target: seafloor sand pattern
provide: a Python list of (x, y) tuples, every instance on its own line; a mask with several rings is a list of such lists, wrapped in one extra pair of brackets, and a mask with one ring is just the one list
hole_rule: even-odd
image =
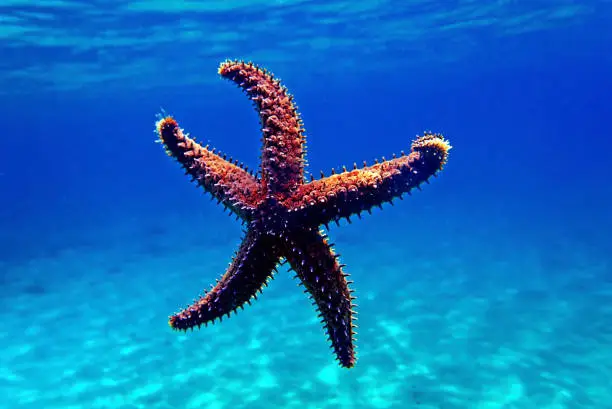
[[(165, 318), (223, 271), (239, 238), (239, 228), (227, 220), (211, 225), (218, 215), (208, 215), (181, 229), (174, 227), (182, 219), (134, 219), (131, 224), (85, 230), (46, 253), (42, 247), (28, 257), (2, 263), (0, 355), (0, 407), (32, 409), (239, 408), (332, 408), (517, 409), (612, 408), (612, 347), (612, 280), (604, 243), (589, 235), (542, 220), (519, 226), (520, 217), (499, 213), (497, 218), (459, 209), (432, 207), (429, 212), (396, 205), (355, 225), (332, 229), (332, 234), (355, 281), (359, 307), (358, 364), (351, 371), (337, 367), (310, 304), (284, 269), (256, 304), (221, 324), (184, 335), (170, 331)], [(418, 210), (418, 219), (401, 216)], [(59, 231), (53, 240), (60, 244), (62, 235)], [(201, 222), (204, 230), (190, 229)]]

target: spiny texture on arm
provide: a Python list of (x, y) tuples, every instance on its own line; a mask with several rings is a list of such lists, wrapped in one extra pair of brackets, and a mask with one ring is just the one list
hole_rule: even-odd
[(270, 237), (261, 235), (252, 231), (248, 231), (241, 245), (226, 272), (209, 291), (191, 305), (182, 311), (170, 317), (169, 324), (173, 329), (184, 330), (206, 324), (231, 313), (251, 300), (257, 295), (272, 277), (273, 272), (280, 257), (280, 249)]
[(339, 362), (343, 367), (352, 368), (356, 361), (354, 345), (354, 332), (352, 296), (348, 286), (347, 275), (342, 271), (342, 267), (327, 240), (317, 229), (303, 229), (297, 234), (293, 234), (284, 240), (284, 255), (314, 301), (313, 303), (318, 309), (322, 324), (324, 324), (329, 340)]
[(268, 72), (252, 64), (238, 61), (226, 61), (219, 67), (219, 74), (225, 78), (232, 80), (242, 88), (254, 103), (259, 114), (263, 137), (262, 160), (262, 178), (269, 192), (273, 194), (285, 194), (303, 182), (304, 154), (304, 139), (302, 122), (293, 103), (293, 98), (283, 85)]
[(240, 166), (225, 159), (206, 147), (203, 147), (183, 133), (174, 119), (170, 117), (166, 117), (157, 122), (156, 126), (158, 134), (166, 149), (168, 155), (174, 157), (194, 180), (220, 202), (244, 219), (247, 215), (258, 203), (261, 197), (259, 183), (257, 179)]
[(336, 174), (300, 186), (294, 195), (284, 203), (292, 209), (296, 218), (306, 220), (314, 224), (325, 224), (360, 213), (399, 197), (420, 185), (441, 170), (446, 162), (451, 147), (441, 135), (426, 134), (413, 142), (410, 153), (375, 165)]

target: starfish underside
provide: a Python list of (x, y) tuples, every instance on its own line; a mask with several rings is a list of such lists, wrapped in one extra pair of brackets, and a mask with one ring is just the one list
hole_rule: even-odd
[(339, 363), (346, 368), (354, 366), (356, 359), (354, 341), (355, 329), (352, 292), (349, 288), (350, 281), (320, 226), (356, 215), (409, 193), (438, 172), (446, 162), (450, 145), (441, 135), (428, 133), (412, 142), (411, 152), (368, 166), (348, 170), (306, 183), (304, 179), (305, 137), (301, 119), (293, 103), (293, 98), (272, 74), (252, 64), (239, 61), (225, 61), (219, 68), (219, 75), (233, 81), (242, 88), (254, 104), (260, 119), (263, 143), (259, 176), (254, 175), (243, 166), (210, 148), (202, 146), (183, 133), (175, 120), (168, 116), (157, 121), (157, 132), (168, 153), (180, 163), (192, 179), (246, 224), (246, 233), (228, 269), (215, 285), (190, 306), (170, 317), (169, 324), (173, 329), (184, 330), (212, 322), (250, 303), (270, 280), (280, 262), (287, 261), (313, 300)]

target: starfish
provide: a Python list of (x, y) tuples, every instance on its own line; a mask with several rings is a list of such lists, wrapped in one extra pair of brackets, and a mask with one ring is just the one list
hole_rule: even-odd
[(201, 145), (184, 133), (174, 118), (166, 115), (157, 121), (156, 130), (168, 155), (176, 159), (194, 181), (246, 225), (243, 239), (227, 270), (215, 284), (192, 304), (169, 318), (169, 325), (175, 330), (186, 330), (219, 320), (254, 300), (271, 279), (280, 263), (288, 263), (313, 301), (339, 364), (348, 368), (355, 366), (355, 316), (351, 283), (321, 226), (357, 215), (407, 194), (441, 170), (446, 162), (450, 145), (441, 135), (428, 132), (413, 142), (409, 153), (363, 166), (340, 172), (331, 171), (331, 175), (305, 181), (305, 138), (303, 124), (292, 97), (284, 86), (269, 72), (251, 63), (240, 61), (224, 61), (217, 70), (221, 76), (234, 82), (248, 95), (259, 115), (263, 143), (260, 172), (254, 173), (243, 165), (210, 147)]

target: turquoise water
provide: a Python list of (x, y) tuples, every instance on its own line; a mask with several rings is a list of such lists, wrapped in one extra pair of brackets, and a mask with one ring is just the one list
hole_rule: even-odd
[[(0, 165), (0, 408), (209, 408), (312, 408), (537, 409), (612, 408), (612, 245), (610, 131), (612, 7), (604, 1), (519, 2), (515, 1), (276, 1), (98, 1), (11, 1), (0, 4), (0, 109), (3, 126)], [(253, 305), (222, 322), (184, 335), (170, 330), (166, 318), (187, 304), (224, 272), (240, 241), (242, 227), (193, 184), (156, 141), (154, 125), (158, 112), (169, 112), (193, 135), (257, 169), (261, 137), (256, 113), (240, 90), (217, 75), (217, 65), (227, 58), (249, 59), (273, 71), (296, 97), (308, 137), (308, 169), (314, 175), (409, 149), (411, 139), (426, 130), (444, 133), (453, 146), (447, 167), (419, 192), (351, 223), (330, 226), (329, 235), (354, 283), (358, 315), (357, 365), (349, 370), (337, 366), (313, 307), (285, 265)]]

